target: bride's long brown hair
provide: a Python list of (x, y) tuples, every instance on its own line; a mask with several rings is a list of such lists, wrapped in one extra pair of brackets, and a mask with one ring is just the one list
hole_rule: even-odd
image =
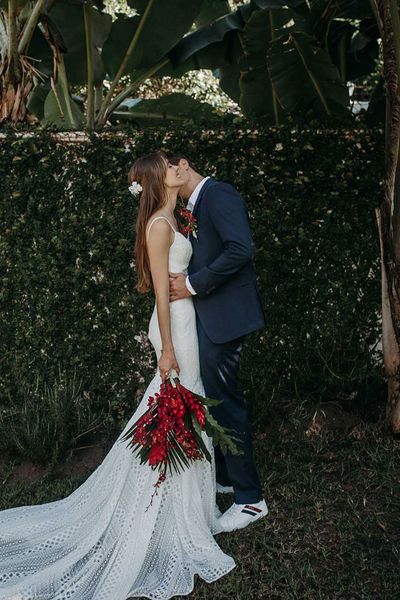
[(155, 151), (136, 160), (131, 167), (128, 173), (128, 181), (130, 185), (134, 181), (138, 182), (142, 187), (140, 195), (139, 208), (136, 223), (135, 258), (137, 277), (136, 289), (141, 293), (145, 293), (152, 289), (152, 280), (146, 244), (146, 227), (151, 216), (159, 209), (167, 204), (167, 195), (164, 181), (167, 169), (166, 161), (168, 161), (167, 155), (162, 151)]

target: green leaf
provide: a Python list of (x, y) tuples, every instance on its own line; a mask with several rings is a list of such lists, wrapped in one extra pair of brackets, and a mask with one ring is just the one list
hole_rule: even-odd
[(223, 400), (208, 398), (210, 397), (206, 397), (196, 394), (194, 394), (195, 397), (205, 405), (208, 406), (215, 406), (220, 404), (224, 401)]
[(360, 24), (360, 30), (352, 37), (347, 54), (347, 79), (353, 81), (361, 77), (368, 75), (376, 70), (380, 52), (378, 43), (379, 33), (375, 23), (365, 21)]
[(369, 0), (335, 0), (335, 5), (337, 8), (339, 14), (337, 16), (348, 19), (360, 19), (373, 15), (371, 5)]
[(124, 115), (121, 109), (127, 108), (126, 112), (131, 117), (137, 116), (146, 119), (156, 119), (189, 120), (193, 121), (206, 120), (208, 121), (219, 118), (216, 110), (209, 104), (196, 100), (185, 94), (181, 93), (176, 93), (167, 95), (157, 99), (129, 99), (122, 103), (120, 109), (115, 115), (123, 119)]
[[(168, 458), (169, 460), (168, 464), (170, 465), (170, 472), (180, 473), (183, 468), (183, 467), (176, 454), (177, 453), (171, 450), (170, 450)], [(173, 468), (172, 470), (171, 466), (172, 464)]]
[(289, 35), (283, 35), (272, 41), (267, 56), (268, 68), (273, 85), (277, 93), (281, 105), (292, 114), (315, 115), (328, 115), (343, 116), (348, 113), (349, 98), (347, 86), (341, 80), (339, 74), (328, 53), (319, 47), (315, 38), (302, 32), (290, 32)]
[(45, 101), (49, 93), (50, 89), (50, 84), (48, 81), (45, 83), (36, 85), (31, 92), (27, 104), (27, 110), (32, 113), (40, 120), (42, 120), (44, 116), (44, 107)]
[(206, 432), (209, 437), (212, 437), (214, 446), (215, 445), (219, 444), (224, 455), (228, 451), (235, 455), (243, 454), (243, 450), (239, 448), (241, 442), (240, 438), (234, 435), (234, 433), (238, 433), (233, 429), (226, 428), (220, 425), (208, 411), (206, 414)]
[(231, 12), (230, 6), (228, 0), (203, 0), (200, 14), (197, 17), (195, 23), (196, 27), (198, 28), (202, 27)]
[(375, 22), (371, 19), (364, 19), (359, 25), (359, 31), (352, 23), (341, 20), (335, 19), (330, 22), (328, 32), (327, 40), (329, 53), (333, 61), (340, 73), (343, 81), (352, 81), (369, 74), (375, 71), (377, 59), (379, 58), (379, 47), (378, 43), (379, 31)]
[(347, 81), (347, 63), (349, 48), (352, 37), (357, 30), (355, 26), (344, 21), (333, 20), (329, 22), (328, 37), (328, 50), (333, 62), (337, 68), (343, 81)]
[(79, 108), (70, 97), (68, 98), (65, 97), (61, 83), (59, 83), (55, 86), (57, 97), (52, 89), (47, 96), (44, 105), (44, 117), (42, 123), (49, 126), (55, 126), (61, 129), (78, 129), (84, 127), (85, 123), (85, 119), (83, 114)]
[(253, 0), (255, 5), (262, 9), (267, 9), (282, 8), (291, 7), (293, 8), (300, 5), (304, 5), (304, 0)]
[(36, 60), (33, 63), (36, 69), (37, 69), (45, 75), (50, 76), (53, 71), (53, 53), (50, 46), (41, 30), (37, 26), (33, 33), (31, 41), (29, 45), (28, 54)]
[[(87, 63), (83, 8), (82, 4), (77, 4), (69, 0), (58, 0), (51, 8), (48, 15), (48, 21), (50, 29), (58, 44), (64, 51), (65, 66), (69, 83), (80, 85), (87, 83)], [(106, 73), (100, 52), (105, 41), (109, 35), (112, 23), (112, 19), (110, 15), (100, 12), (92, 6), (88, 8), (88, 16), (93, 34), (92, 45), (94, 77), (94, 85), (99, 84), (103, 81)]]
[(170, 450), (170, 452), (178, 462), (181, 466), (181, 468), (186, 467), (187, 469), (190, 465), (190, 462), (188, 458), (179, 444), (175, 439), (176, 444), (175, 447)]
[(161, 60), (177, 43), (190, 28), (201, 9), (201, 3), (197, 0), (171, 0), (167, 2), (163, 0), (153, 0), (145, 20), (143, 16), (147, 4), (152, 0), (131, 0), (128, 5), (137, 10), (139, 14), (133, 17), (127, 17), (120, 14), (112, 26), (110, 34), (104, 46), (102, 55), (109, 77), (113, 78), (118, 71), (137, 29), (142, 28), (133, 52), (125, 67), (124, 74), (131, 73), (135, 70), (150, 68)]
[(168, 53), (172, 66), (163, 69), (159, 74), (166, 75), (179, 76), (188, 70), (207, 69), (215, 69), (231, 65), (236, 56), (232, 56), (230, 52), (232, 47), (231, 42), (232, 36), (236, 36), (238, 32), (242, 31), (254, 8), (251, 4), (246, 4), (230, 14), (186, 36)]
[(369, 125), (375, 125), (384, 123), (385, 119), (386, 101), (386, 93), (385, 93), (383, 77), (381, 76), (376, 86), (372, 92), (369, 103), (367, 111), (367, 120)]
[(263, 117), (273, 124), (280, 124), (285, 118), (284, 112), (280, 105), (267, 68), (267, 52), (272, 41), (279, 36), (283, 26), (287, 24), (293, 17), (292, 11), (287, 9), (276, 9), (274, 10), (261, 10), (253, 13), (246, 25), (243, 35), (244, 54), (239, 61), (239, 66), (241, 71), (240, 86), (241, 93), (239, 103), (244, 113), (250, 117)]
[(230, 58), (223, 63), (219, 68), (217, 72), (219, 76), (219, 83), (222, 90), (233, 100), (238, 104), (240, 103), (240, 97), (241, 93), (240, 84), (240, 80), (242, 75), (239, 63), (241, 58), (243, 55), (243, 38), (239, 32), (237, 34), (229, 36), (226, 40), (226, 56)]
[[(20, 8), (27, 4), (30, 0), (16, 0), (15, 4), (16, 6), (16, 8)], [(9, 0), (0, 0), (0, 8), (6, 10), (8, 9)]]
[(191, 414), (191, 419), (193, 427), (197, 435), (196, 437), (199, 446), (208, 461), (211, 462), (211, 456), (202, 438), (202, 431), (201, 427), (194, 414), (192, 412)]

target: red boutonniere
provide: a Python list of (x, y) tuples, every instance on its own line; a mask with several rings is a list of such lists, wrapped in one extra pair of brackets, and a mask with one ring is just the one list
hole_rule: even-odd
[(183, 207), (177, 207), (175, 210), (175, 214), (179, 229), (181, 234), (189, 236), (190, 233), (197, 239), (197, 221), (192, 212)]

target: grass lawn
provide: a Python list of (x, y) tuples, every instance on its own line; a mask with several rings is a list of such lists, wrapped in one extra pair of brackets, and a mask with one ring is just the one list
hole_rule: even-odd
[[(342, 427), (331, 426), (324, 419), (270, 424), (268, 432), (256, 434), (255, 445), (258, 464), (262, 475), (265, 495), (270, 511), (268, 517), (241, 531), (217, 535), (216, 539), (223, 549), (235, 558), (237, 565), (228, 575), (210, 585), (199, 579), (191, 596), (192, 600), (253, 599), (367, 599), (400, 599), (400, 500), (399, 441), (383, 435), (381, 424), (361, 422)], [(61, 478), (49, 477), (33, 482), (17, 482), (10, 479), (11, 467), (3, 464), (1, 475), (0, 508), (53, 501), (69, 494), (87, 477), (88, 473)], [(218, 496), (219, 507), (223, 510), (231, 504), (232, 496)]]

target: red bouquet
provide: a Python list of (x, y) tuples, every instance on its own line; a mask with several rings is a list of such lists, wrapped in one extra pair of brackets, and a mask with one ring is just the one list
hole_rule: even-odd
[(150, 504), (160, 485), (166, 479), (167, 471), (178, 473), (195, 461), (206, 459), (211, 463), (211, 457), (202, 437), (203, 429), (213, 440), (213, 445), (219, 444), (223, 453), (229, 451), (233, 454), (239, 454), (243, 452), (237, 448), (236, 442), (240, 440), (229, 432), (235, 431), (222, 427), (212, 416), (208, 410), (208, 406), (217, 405), (222, 401), (203, 397), (196, 394), (181, 385), (178, 377), (161, 384), (160, 391), (148, 399), (148, 409), (129, 429), (122, 437), (122, 441), (130, 440), (128, 447), (132, 447), (141, 460), (141, 465), (146, 463), (154, 469), (158, 468), (160, 472)]

